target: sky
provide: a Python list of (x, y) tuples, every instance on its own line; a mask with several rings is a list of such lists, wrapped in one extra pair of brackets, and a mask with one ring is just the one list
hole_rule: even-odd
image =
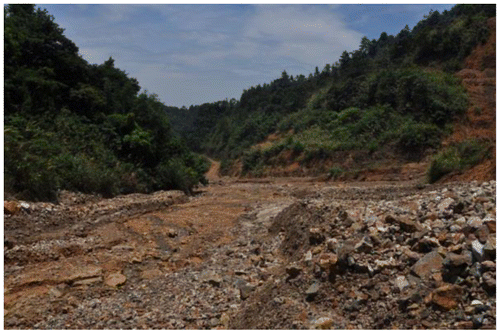
[(131, 77), (137, 78), (142, 89), (156, 94), (165, 105), (181, 107), (234, 98), (239, 99), (244, 89), (270, 82), (280, 77), (283, 70), (292, 75), (313, 73), (317, 65), (321, 71), (327, 63), (334, 64), (344, 50), (351, 51), (358, 49), (362, 36), (377, 40), (382, 32), (395, 35), (407, 25), (412, 28), (432, 9), (441, 12), (454, 6), (450, 4), (357, 5), (319, 5), (213, 4), (186, 5), (182, 4), (164, 4), (134, 5), (130, 4), (84, 5), (48, 4), (39, 6), (55, 17), (55, 22), (65, 29), (64, 34), (78, 46), (81, 56), (91, 64), (101, 64), (111, 56), (115, 61), (115, 66), (123, 70)]

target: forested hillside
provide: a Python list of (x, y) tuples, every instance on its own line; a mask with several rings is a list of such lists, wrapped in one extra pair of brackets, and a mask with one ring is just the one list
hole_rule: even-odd
[(190, 151), (181, 139), (173, 134), (166, 112), (166, 107), (155, 94), (141, 93), (139, 83), (115, 66), (112, 58), (100, 65), (90, 65), (78, 55), (78, 47), (63, 35), (63, 30), (45, 10), (36, 9), (34, 5), (9, 5), (4, 8), (5, 31), (5, 79), (4, 83), (5, 109), (4, 119), (5, 191), (20, 198), (43, 200), (55, 200), (60, 189), (102, 194), (106, 196), (135, 192), (149, 192), (162, 189), (181, 189), (189, 193), (194, 185), (205, 181), (203, 174), (207, 168), (208, 162)]
[(276, 80), (244, 90), (240, 98), (181, 108), (166, 106), (155, 95), (140, 91), (139, 82), (115, 66), (112, 58), (99, 65), (88, 64), (78, 53), (78, 47), (68, 39), (49, 13), (32, 5), (9, 5), (4, 8), (5, 30), (5, 46), (4, 116), (5, 192), (26, 199), (55, 200), (60, 189), (102, 194), (106, 196), (135, 192), (149, 192), (162, 189), (181, 189), (188, 192), (203, 179), (209, 163), (198, 154), (206, 154), (222, 161), (222, 171), (246, 175), (272, 175), (272, 171), (286, 171), (285, 175), (300, 175), (329, 172), (331, 177), (338, 177), (389, 162), (433, 161), (428, 175), (431, 182), (455, 170), (464, 170), (488, 157), (494, 144), (489, 140), (469, 138), (452, 145), (453, 156), (438, 154), (443, 140), (453, 132), (453, 125), (467, 117), (465, 111), (472, 106), (464, 87), (455, 73), (462, 69), (466, 58), (476, 46), (486, 42), (489, 35), (487, 20), (496, 15), (496, 5), (458, 5), (443, 13), (431, 12), (411, 30), (407, 25), (396, 37), (383, 32), (378, 39), (362, 39), (358, 50), (343, 53), (339, 60), (308, 75), (291, 76), (284, 70)]
[[(349, 170), (368, 168), (385, 160), (418, 161), (438, 150), (444, 137), (451, 134), (453, 121), (463, 116), (469, 104), (465, 89), (454, 74), (463, 67), (464, 60), (476, 45), (486, 42), (489, 34), (486, 21), (497, 14), (495, 5), (457, 5), (449, 11), (431, 12), (411, 30), (407, 25), (396, 37), (382, 32), (378, 40), (361, 39), (359, 50), (343, 53), (340, 59), (332, 65), (328, 64), (321, 70), (316, 68), (315, 73), (293, 77), (283, 71), (282, 76), (274, 81), (245, 90), (239, 100), (223, 101), (195, 106), (182, 110), (170, 110), (174, 128), (183, 133), (191, 148), (224, 160), (222, 166), (227, 171), (234, 162), (240, 162), (240, 173), (264, 176), (271, 170), (292, 165), (301, 166), (295, 170), (314, 169), (319, 172), (329, 171), (332, 177), (344, 174)], [(460, 169), (468, 168), (486, 157), (491, 143), (475, 140), (460, 142)], [(442, 176), (445, 171), (433, 169), (430, 176), (431, 182)]]

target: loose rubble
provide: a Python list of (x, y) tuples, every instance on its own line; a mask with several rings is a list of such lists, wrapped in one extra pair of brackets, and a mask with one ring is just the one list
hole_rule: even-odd
[[(337, 186), (308, 183), (238, 183), (210, 186), (207, 192), (191, 199), (171, 197), (168, 206), (159, 201), (150, 207), (152, 211), (129, 214), (113, 214), (127, 209), (107, 211), (105, 220), (96, 214), (107, 200), (83, 201), (74, 200), (58, 205), (27, 203), (29, 209), (5, 210), (6, 239), (4, 243), (5, 265), (5, 328), (12, 329), (372, 329), (496, 329), (496, 181), (427, 186), (376, 184)], [(224, 229), (216, 230), (217, 216), (206, 226), (202, 217), (213, 219), (207, 207), (212, 200), (234, 212)], [(177, 212), (196, 209), (197, 215), (192, 223), (167, 218)], [(31, 222), (42, 231), (34, 234), (19, 224)], [(71, 222), (62, 222), (57, 217), (74, 217)], [(223, 210), (217, 214), (222, 221)]]

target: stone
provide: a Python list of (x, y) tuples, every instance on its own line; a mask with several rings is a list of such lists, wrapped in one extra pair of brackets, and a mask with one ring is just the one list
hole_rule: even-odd
[(100, 277), (96, 277), (79, 280), (73, 282), (73, 286), (77, 286), (92, 285), (99, 283), (100, 283), (103, 281), (102, 277), (98, 276)]
[(426, 236), (417, 242), (412, 248), (412, 250), (417, 251), (421, 253), (427, 253), (440, 246), (440, 245), (439, 241), (435, 238)]
[(493, 272), (486, 272), (482, 274), (482, 281), (483, 281), (482, 285), (485, 291), (491, 296), (491, 295), (495, 295), (496, 289), (496, 282), (495, 273)]
[(304, 261), (307, 263), (312, 261), (312, 251), (310, 250), (308, 250), (305, 255), (304, 257)]
[(483, 225), (485, 225), (489, 230), (489, 232), (494, 233), (496, 233), (496, 218), (490, 215), (489, 215), (484, 218), (483, 219)]
[(443, 261), (444, 272), (445, 276), (449, 276), (449, 277), (457, 275), (458, 276), (465, 276), (468, 266), (472, 265), (472, 257), (470, 253), (458, 254), (453, 253), (449, 252)]
[(452, 205), (455, 201), (453, 198), (446, 198), (440, 202), (437, 207), (437, 208), (439, 211), (441, 213), (447, 210), (451, 209)]
[(292, 263), (286, 267), (286, 272), (291, 279), (292, 279), (296, 277), (302, 272), (302, 268), (295, 263)]
[(61, 298), (59, 297), (63, 296), (63, 292), (58, 289), (59, 288), (53, 287), (49, 290), (48, 294), (49, 293), (52, 296), (56, 298)]
[(494, 272), (496, 271), (496, 263), (492, 261), (486, 260), (488, 261), (485, 261), (481, 262), (481, 268), (483, 272), (491, 271)]
[(220, 322), (223, 326), (227, 328), (229, 324), (230, 318), (228, 314), (226, 313), (222, 313), (221, 317), (220, 318)]
[(310, 228), (309, 233), (309, 240), (311, 245), (316, 245), (320, 244), (325, 240), (325, 236), (323, 234), (321, 229), (319, 228)]
[(473, 318), (471, 319), (473, 324), (473, 328), (476, 329), (482, 327), (484, 319), (484, 315), (480, 314), (477, 314), (471, 317)]
[(487, 240), (489, 235), (489, 230), (487, 226), (486, 225), (482, 225), (474, 233), (476, 237), (480, 242), (484, 244)]
[(432, 293), (432, 301), (434, 304), (447, 311), (453, 309), (457, 307), (462, 297), (463, 292), (463, 288), (458, 285), (448, 284), (435, 289)]
[(91, 265), (84, 267), (80, 268), (75, 272), (73, 272), (70, 276), (65, 279), (65, 281), (70, 282), (75, 282), (75, 281), (89, 278), (93, 278), (102, 275), (102, 268), (96, 266)]
[(213, 274), (204, 281), (215, 287), (220, 287), (222, 283), (223, 280), (222, 279), (219, 275), (215, 274)]
[(469, 220), (467, 223), (468, 226), (474, 228), (474, 229), (478, 228), (482, 225), (482, 221), (479, 217), (475, 216), (470, 219)]
[(373, 248), (373, 246), (369, 237), (364, 237), (354, 246), (354, 250), (357, 252), (367, 253), (371, 251)]
[(411, 272), (421, 278), (425, 278), (429, 276), (434, 272), (437, 272), (441, 270), (443, 265), (443, 259), (441, 255), (436, 251), (432, 251), (423, 257), (412, 266)]
[(114, 273), (107, 276), (105, 282), (108, 286), (115, 287), (122, 285), (126, 282), (127, 279), (126, 276), (120, 273)]
[(15, 201), (4, 201), (4, 212), (5, 214), (14, 215), (18, 213), (21, 209), (21, 206), (19, 202)]
[(338, 242), (336, 238), (331, 238), (326, 241), (327, 247), (328, 250), (334, 252), (335, 252), (338, 246)]
[(324, 270), (329, 270), (337, 264), (338, 260), (338, 258), (336, 254), (328, 253), (324, 253), (319, 256), (318, 265)]
[(311, 284), (307, 290), (306, 291), (306, 299), (307, 301), (311, 301), (315, 298), (318, 293), (320, 288), (320, 283), (318, 282), (314, 282), (316, 283)]
[(405, 256), (408, 257), (409, 261), (409, 263), (413, 265), (415, 263), (419, 260), (421, 256), (416, 252), (414, 252), (407, 248), (403, 248), (402, 251)]
[(240, 285), (239, 289), (240, 293), (240, 297), (242, 300), (246, 300), (255, 289), (256, 288), (255, 285), (254, 285), (246, 283), (241, 285)]
[(417, 221), (416, 220), (412, 220), (406, 217), (400, 217), (396, 218), (390, 215), (387, 215), (385, 219), (386, 224), (398, 224), (400, 228), (403, 232), (408, 232), (410, 233), (420, 231), (423, 229), (422, 225)]
[(168, 228), (166, 232), (167, 236), (171, 238), (175, 238), (178, 234), (178, 233), (175, 229), (169, 228)]
[(219, 319), (215, 318), (211, 318), (210, 321), (210, 327), (215, 327), (219, 325), (220, 321)]
[(496, 258), (496, 238), (492, 236), (490, 236), (487, 240), (483, 248), (484, 255), (486, 259), (491, 260), (495, 260)]
[(473, 329), (474, 326), (472, 321), (468, 320), (470, 321), (463, 321), (457, 322), (457, 324), (455, 326), (456, 329)]
[(472, 253), (474, 257), (478, 262), (482, 262), (484, 259), (484, 247), (482, 243), (481, 245), (481, 242), (477, 240), (473, 240), (471, 244), (471, 247)]
[(396, 288), (400, 291), (403, 291), (404, 289), (410, 285), (410, 284), (406, 278), (405, 276), (397, 276), (395, 280), (395, 284)]
[(332, 327), (333, 323), (333, 319), (328, 317), (322, 317), (314, 321), (314, 328), (317, 329), (329, 329)]

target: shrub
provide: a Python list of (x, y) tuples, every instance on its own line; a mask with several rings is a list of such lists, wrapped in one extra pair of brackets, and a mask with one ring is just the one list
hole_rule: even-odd
[(442, 132), (435, 124), (417, 123), (413, 121), (408, 121), (402, 126), (398, 142), (398, 146), (402, 153), (408, 156), (408, 158), (415, 159), (420, 158), (426, 148), (435, 147), (439, 144)]
[(333, 166), (329, 171), (329, 177), (335, 179), (339, 177), (345, 173), (345, 170), (342, 168), (338, 166)]
[(487, 157), (489, 153), (490, 145), (475, 139), (473, 140), (467, 140), (447, 148), (433, 157), (431, 163), (427, 172), (429, 180), (431, 183), (435, 182), (445, 175), (454, 172), (461, 172), (477, 164)]

